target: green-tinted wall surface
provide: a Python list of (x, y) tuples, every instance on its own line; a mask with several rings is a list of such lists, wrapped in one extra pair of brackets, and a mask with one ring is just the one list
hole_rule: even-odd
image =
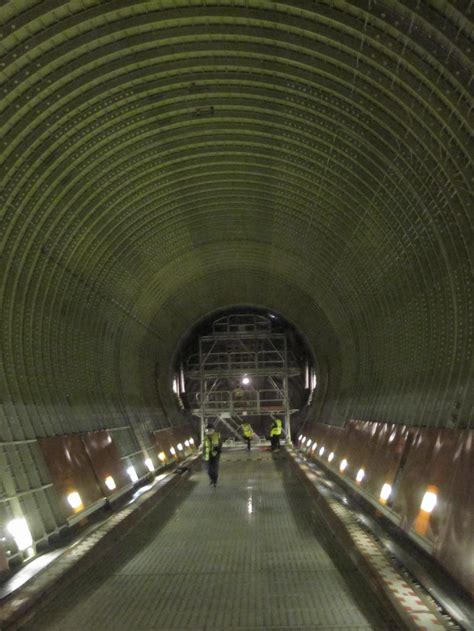
[(243, 304), (277, 310), (304, 334), (313, 348), (328, 397), (314, 401), (315, 420), (339, 425), (351, 418), (419, 425), (467, 427), (472, 401), (467, 394), (472, 366), (472, 148), (469, 144), (472, 58), (471, 1), (268, 1), (264, 0), (72, 1), (13, 0), (0, 6), (1, 56), (0, 154), (1, 336), (2, 362), (0, 445), (3, 503), (7, 518), (17, 510), (4, 499), (29, 490), (21, 510), (34, 516), (37, 532), (54, 528), (55, 505), (48, 483), (36, 450), (35, 437), (106, 428), (125, 428), (114, 433), (122, 457), (127, 458), (149, 445), (149, 432), (179, 418), (171, 390), (170, 364), (179, 342), (197, 320), (218, 309)]

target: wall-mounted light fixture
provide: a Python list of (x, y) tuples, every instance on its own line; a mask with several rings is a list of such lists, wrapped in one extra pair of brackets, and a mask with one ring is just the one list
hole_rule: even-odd
[(13, 538), (17, 547), (19, 551), (25, 550), (32, 546), (33, 540), (27, 523), (25, 519), (21, 518), (17, 518), (7, 523), (7, 530)]
[(146, 458), (144, 462), (145, 465), (151, 473), (152, 472), (155, 470), (154, 464), (150, 458)]
[(135, 469), (134, 466), (129, 466), (127, 469), (127, 473), (129, 476), (133, 484), (134, 483), (138, 481), (138, 479), (139, 479)]
[(391, 494), (392, 490), (392, 488), (390, 484), (386, 483), (383, 484), (380, 494), (380, 500), (384, 503), (387, 501)]
[(107, 476), (104, 481), (107, 488), (112, 491), (112, 490), (116, 489), (116, 484), (114, 478), (111, 476)]
[(83, 505), (82, 500), (80, 494), (76, 491), (72, 491), (74, 492), (69, 493), (67, 497), (67, 500), (70, 505), (75, 511), (80, 511), (83, 507)]

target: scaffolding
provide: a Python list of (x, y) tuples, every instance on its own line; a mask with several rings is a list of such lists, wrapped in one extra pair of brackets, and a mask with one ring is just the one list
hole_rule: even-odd
[(189, 356), (185, 362), (184, 376), (197, 384), (191, 405), (192, 413), (201, 419), (201, 442), (204, 435), (204, 429), (208, 422), (221, 423), (240, 440), (242, 436), (240, 430), (241, 423), (245, 421), (245, 417), (267, 415), (273, 418), (282, 417), (286, 441), (290, 443), (290, 416), (295, 410), (290, 410), (289, 387), (289, 378), (300, 375), (300, 369), (293, 354), (289, 351), (287, 338), (284, 333), (275, 331), (270, 317), (254, 314), (232, 314), (213, 321), (211, 333), (199, 337), (198, 352)]

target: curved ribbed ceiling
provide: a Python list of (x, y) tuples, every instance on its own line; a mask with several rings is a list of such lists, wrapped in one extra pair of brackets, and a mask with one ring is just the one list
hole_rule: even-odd
[[(470, 251), (472, 235), (472, 173), (470, 137), (472, 48), (471, 2), (324, 1), (270, 2), (262, 0), (170, 1), (14, 1), (1, 6), (2, 134), (1, 142), (2, 264), (5, 270), (3, 331), (8, 399), (36, 409), (20, 421), (36, 434), (64, 431), (65, 408), (70, 427), (84, 428), (117, 422), (124, 413), (161, 424), (174, 407), (169, 392), (171, 359), (182, 336), (199, 319), (215, 309), (249, 303), (279, 311), (309, 338), (329, 385), (324, 420), (339, 423), (350, 417), (436, 425), (462, 422), (465, 410), (472, 340), (472, 293)], [(158, 365), (162, 408), (157, 401), (154, 364)]]

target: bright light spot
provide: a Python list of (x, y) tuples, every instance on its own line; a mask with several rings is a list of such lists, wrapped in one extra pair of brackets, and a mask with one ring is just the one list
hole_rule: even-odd
[(79, 493), (76, 491), (74, 491), (67, 496), (67, 500), (70, 505), (73, 509), (77, 509), (81, 507), (82, 505), (82, 500)]
[(346, 469), (348, 465), (348, 461), (345, 459), (343, 459), (340, 464), (339, 470), (340, 469), (341, 473), (342, 472)]
[(12, 536), (15, 541), (18, 550), (22, 551), (32, 546), (33, 542), (32, 537), (27, 524), (26, 520), (22, 518), (18, 518), (11, 521), (7, 524), (7, 530)]
[(302, 435), (299, 435), (298, 438), (299, 441), (301, 441), (303, 437)]
[(331, 462), (334, 458), (334, 452), (331, 452), (328, 456), (328, 461)]
[(361, 482), (365, 476), (365, 473), (364, 469), (360, 468), (358, 472), (356, 477), (356, 481), (359, 482)]
[(171, 447), (170, 450), (170, 452), (173, 456), (176, 455), (176, 451), (174, 447)]
[(322, 446), (319, 451), (319, 455), (321, 456), (323, 455), (325, 450), (324, 446)]
[(243, 377), (241, 381), (242, 384), (244, 385), (248, 385), (250, 383), (250, 379), (247, 377)]
[(306, 441), (306, 437), (304, 436), (302, 436), (302, 443), (304, 444)]
[(116, 488), (116, 484), (113, 477), (111, 476), (109, 476), (105, 478), (105, 483), (106, 487), (110, 490), (114, 490)]
[(162, 462), (164, 462), (166, 460), (166, 456), (164, 452), (160, 452), (158, 456), (159, 460)]
[(27, 551), (26, 552), (27, 558), (33, 557), (35, 552), (33, 547), (28, 547)]
[(380, 499), (384, 500), (386, 501), (389, 497), (392, 491), (392, 488), (390, 484), (386, 483), (385, 483), (382, 488), (380, 494)]
[(249, 497), (247, 505), (247, 510), (249, 515), (252, 514), (253, 510), (253, 508), (252, 497)]
[(195, 439), (191, 438), (190, 437), (189, 442), (192, 446), (194, 444), (194, 440)]
[(435, 507), (437, 503), (437, 494), (430, 491), (427, 491), (424, 495), (420, 508), (427, 513), (431, 513)]
[(311, 445), (311, 441), (309, 438), (307, 442), (307, 447), (310, 447)]
[(189, 440), (185, 440), (184, 444), (187, 448), (188, 446), (189, 448), (190, 444)]
[(127, 472), (130, 478), (133, 483), (137, 482), (138, 480), (139, 479), (135, 469), (133, 466), (131, 466), (127, 468)]
[(173, 381), (172, 386), (173, 392), (177, 394), (178, 390), (177, 380), (176, 377)]
[(178, 443), (178, 446), (177, 444), (178, 451), (183, 451), (183, 447), (182, 443)]
[(317, 442), (315, 441), (312, 447), (312, 451), (314, 452), (317, 447)]
[(146, 458), (144, 462), (146, 467), (147, 467), (150, 472), (153, 472), (155, 469), (154, 465), (151, 459), (150, 458)]

